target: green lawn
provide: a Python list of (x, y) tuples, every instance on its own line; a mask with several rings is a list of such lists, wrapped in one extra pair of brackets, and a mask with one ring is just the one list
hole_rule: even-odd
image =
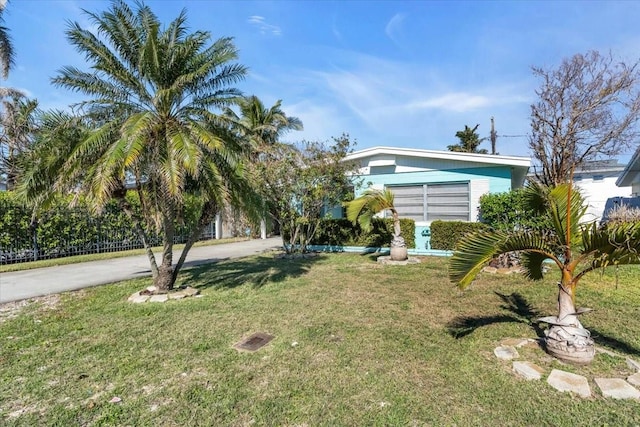
[[(555, 275), (550, 275), (545, 283), (531, 284), (520, 277), (484, 275), (464, 293), (446, 282), (446, 258), (423, 258), (421, 265), (379, 266), (371, 256), (343, 254), (299, 260), (276, 260), (267, 255), (220, 263), (185, 271), (179, 281), (201, 289), (203, 297), (158, 304), (133, 305), (125, 301), (130, 294), (148, 284), (148, 278), (63, 295), (44, 304), (35, 302), (23, 307), (19, 315), (0, 322), (0, 425), (246, 426), (251, 425), (303, 426), (542, 425), (636, 425), (640, 423), (640, 402), (602, 398), (592, 378), (600, 376), (625, 377), (631, 373), (623, 358), (599, 353), (591, 366), (582, 368), (558, 363), (533, 346), (520, 349), (521, 359), (536, 362), (548, 371), (555, 367), (588, 376), (594, 397), (588, 400), (555, 391), (543, 381), (524, 381), (511, 374), (511, 363), (497, 360), (492, 352), (502, 339), (538, 336), (533, 318), (554, 313)], [(617, 285), (613, 271), (604, 275), (594, 274), (578, 288), (578, 304), (596, 309), (582, 318), (600, 346), (640, 361), (640, 268), (621, 268)], [(238, 353), (231, 345), (258, 330), (277, 336), (269, 345), (254, 353)], [(118, 403), (109, 402), (114, 396), (123, 399)]]

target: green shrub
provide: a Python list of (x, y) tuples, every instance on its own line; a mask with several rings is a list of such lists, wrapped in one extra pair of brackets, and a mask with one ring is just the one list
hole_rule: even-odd
[[(365, 232), (357, 225), (352, 224), (348, 219), (326, 219), (322, 220), (319, 228), (312, 242), (315, 245), (350, 246), (373, 247), (389, 247), (393, 234), (393, 220), (388, 218), (383, 219), (379, 218), (374, 218), (371, 223), (372, 227), (369, 232)], [(408, 219), (400, 219), (401, 234), (404, 238), (408, 248), (415, 248), (415, 224), (414, 220)]]
[(487, 194), (480, 197), (480, 221), (497, 230), (512, 231), (517, 228), (540, 229), (551, 228), (546, 219), (539, 213), (527, 208), (525, 202), (523, 188), (501, 193)]
[(470, 232), (477, 231), (488, 227), (486, 224), (474, 222), (450, 221), (444, 221), (438, 220), (432, 222), (430, 227), (431, 231), (431, 238), (430, 243), (432, 249), (445, 250), (453, 250), (456, 244), (461, 237)]

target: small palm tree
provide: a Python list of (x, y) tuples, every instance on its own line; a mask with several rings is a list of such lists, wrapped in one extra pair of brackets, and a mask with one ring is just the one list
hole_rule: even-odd
[(575, 293), (579, 280), (590, 271), (613, 265), (632, 264), (640, 263), (640, 223), (628, 223), (600, 228), (594, 223), (584, 224), (578, 223), (586, 210), (583, 196), (568, 184), (562, 184), (552, 188), (533, 183), (525, 192), (528, 205), (541, 209), (543, 214), (547, 215), (552, 225), (551, 230), (481, 231), (469, 234), (459, 241), (449, 264), (449, 278), (462, 289), (469, 285), (487, 262), (497, 255), (513, 252), (519, 252), (523, 274), (529, 279), (542, 280), (544, 262), (549, 260), (559, 268), (561, 275), (558, 285), (558, 315), (539, 319), (550, 324), (545, 340), (546, 349), (550, 354), (563, 360), (579, 363), (589, 363), (594, 357), (594, 343), (589, 333), (578, 320), (578, 315), (590, 310), (575, 307)]
[(4, 15), (7, 2), (0, 2), (0, 68), (2, 77), (6, 79), (12, 66), (14, 65), (14, 51), (8, 28), (4, 26)]
[[(394, 194), (388, 189), (381, 190), (369, 188), (359, 197), (349, 202), (344, 203), (347, 209), (347, 218), (354, 223), (358, 223), (363, 230), (370, 230), (372, 218), (379, 213), (388, 210), (392, 213), (394, 231), (391, 243), (391, 255), (393, 260), (403, 260), (407, 259), (406, 244), (404, 239), (401, 235), (401, 230), (399, 216), (394, 204)], [(396, 256), (394, 248), (403, 248)]]

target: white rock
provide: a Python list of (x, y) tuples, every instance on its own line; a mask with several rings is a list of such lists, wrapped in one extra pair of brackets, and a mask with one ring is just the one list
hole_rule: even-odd
[(639, 391), (624, 380), (619, 378), (595, 378), (594, 380), (602, 392), (603, 396), (618, 399), (640, 399), (640, 391)]
[(166, 302), (168, 299), (168, 295), (166, 294), (156, 294), (158, 295), (153, 295), (149, 298), (149, 302)]
[(628, 358), (626, 360), (627, 364), (629, 367), (637, 372), (640, 372), (640, 362), (638, 362), (632, 359)]
[(527, 380), (540, 380), (545, 371), (539, 366), (527, 361), (522, 362), (520, 361), (514, 361), (513, 364), (513, 371), (520, 376)]
[(519, 354), (515, 348), (511, 346), (499, 346), (494, 349), (494, 353), (496, 357), (502, 360), (511, 360), (519, 357)]
[(582, 397), (587, 398), (591, 396), (591, 391), (587, 380), (585, 377), (564, 371), (554, 369), (547, 379), (547, 383), (556, 389), (563, 392), (572, 392)]
[(635, 386), (640, 386), (640, 372), (638, 372), (628, 377), (627, 380), (629, 383)]
[(133, 303), (143, 303), (149, 300), (150, 296), (148, 295), (139, 295), (139, 292), (138, 295), (135, 297), (133, 297), (133, 294), (129, 299), (129, 301)]

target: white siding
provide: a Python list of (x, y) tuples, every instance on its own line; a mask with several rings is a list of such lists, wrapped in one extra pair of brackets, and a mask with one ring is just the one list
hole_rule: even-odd
[(489, 179), (476, 179), (470, 181), (470, 209), (471, 207), (470, 217), (471, 221), (477, 221), (480, 207), (479, 202), (480, 197), (485, 194), (490, 192), (490, 186)]

